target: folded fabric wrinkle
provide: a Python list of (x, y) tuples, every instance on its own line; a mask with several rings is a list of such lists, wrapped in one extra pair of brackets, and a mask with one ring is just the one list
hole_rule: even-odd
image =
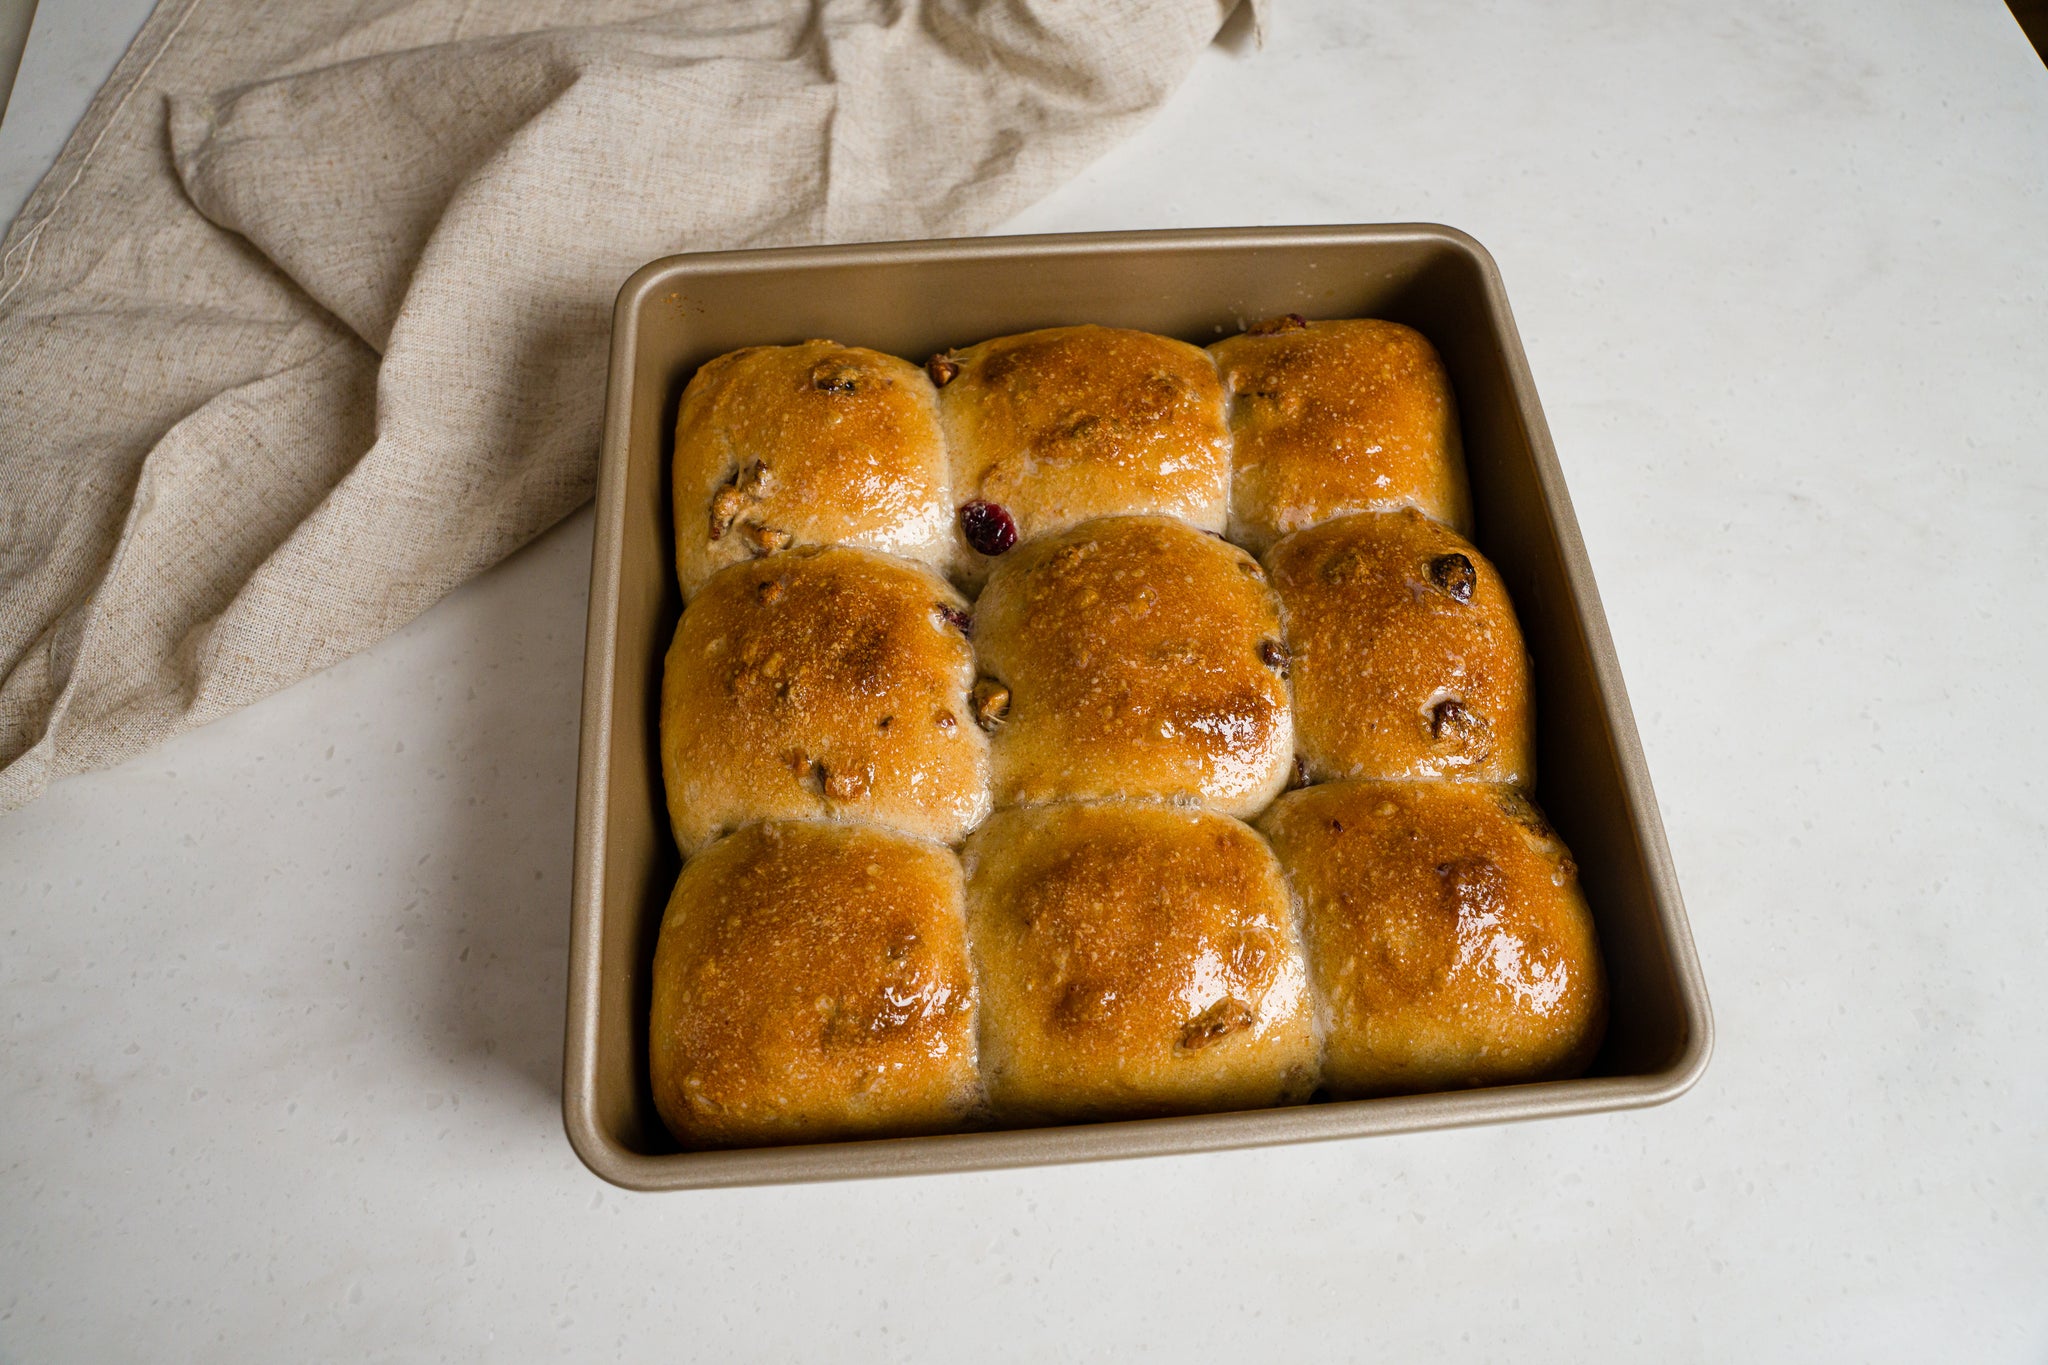
[(0, 248), (0, 810), (29, 802), (55, 777), (110, 765), (276, 691), (378, 640), (578, 507), (593, 487), (611, 298), (633, 268), (669, 252), (970, 234), (986, 230), (1043, 196), (1135, 129), (1165, 101), (1235, 9), (1234, 0), (968, 1), (543, 0), (515, 8), (428, 0), (364, 7), (349, 0), (163, 0)]

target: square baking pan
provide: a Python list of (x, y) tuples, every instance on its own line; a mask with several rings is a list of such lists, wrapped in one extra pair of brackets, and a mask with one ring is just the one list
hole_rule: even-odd
[[(1712, 1046), (1708, 1003), (1645, 763), (1592, 575), (1496, 266), (1474, 239), (1444, 226), (1389, 225), (1033, 236), (671, 256), (645, 266), (625, 284), (616, 305), (598, 492), (579, 767), (564, 1093), (564, 1123), (573, 1148), (598, 1176), (629, 1189), (655, 1190), (907, 1174), (1199, 1151), (1460, 1126), (1652, 1105), (1679, 1096), (1702, 1074)], [(1573, 849), (1610, 975), (1610, 1019), (1602, 1051), (1582, 1079), (1200, 1116), (773, 1148), (685, 1153), (669, 1136), (652, 1103), (647, 1061), (652, 949), (681, 862), (667, 828), (656, 741), (662, 659), (680, 613), (669, 521), (668, 469), (679, 393), (697, 365), (733, 348), (825, 337), (918, 360), (946, 347), (1045, 326), (1086, 322), (1145, 329), (1204, 345), (1257, 319), (1292, 311), (1313, 317), (1379, 316), (1412, 325), (1434, 341), (1450, 371), (1462, 422), (1479, 545), (1508, 584), (1535, 664), (1538, 800)]]

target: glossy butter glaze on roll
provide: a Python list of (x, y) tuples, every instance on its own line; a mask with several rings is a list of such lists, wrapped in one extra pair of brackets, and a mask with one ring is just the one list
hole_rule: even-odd
[(693, 1147), (795, 1143), (952, 1130), (972, 1121), (980, 1110), (974, 988), (964, 935), (962, 884), (957, 858), (938, 844), (865, 826), (773, 822), (748, 826), (687, 863), (663, 919), (654, 964), (650, 1041), (651, 1081), (657, 1108), (680, 1142)]
[(1368, 319), (1305, 322), (1290, 314), (1211, 346), (1228, 396), (1235, 449), (1230, 537), (1260, 554), (1278, 537), (1348, 512), (1412, 506), (1464, 533), (1470, 530), (1469, 499), (1455, 402), (1441, 358), (1423, 335), (1397, 323)]
[(960, 564), (964, 581), (979, 584), (1010, 539), (1027, 540), (1103, 515), (1151, 513), (1180, 517), (1200, 529), (1223, 531), (1231, 476), (1223, 393), (1211, 358), (1199, 348), (1149, 333), (1096, 326), (1057, 327), (988, 341), (932, 359), (950, 452), (954, 498), (964, 511)]
[(976, 605), (975, 637), (983, 679), (977, 685), (978, 716), (992, 728), (992, 779), (996, 805), (1110, 797), (1170, 800), (1245, 816), (1262, 809), (1287, 782), (1294, 742), (1277, 600), (1252, 557), (1229, 543), (1164, 517), (1102, 518), (1023, 545), (1000, 564)]
[(1348, 778), (1458, 778), (1529, 785), (1534, 777), (1530, 666), (1512, 604), (1494, 566), (1468, 542), (1413, 510), (1346, 516), (1291, 535), (1270, 549), (1266, 559), (1285, 614), (1296, 710), (1297, 743), (1309, 778), (1317, 781)]
[(820, 340), (797, 345), (748, 348), (715, 358), (700, 369), (683, 392), (677, 422), (673, 483), (678, 572), (685, 597), (693, 596), (716, 569), (779, 549), (842, 542), (900, 555), (944, 569), (953, 551), (953, 509), (934, 389), (922, 369), (894, 356)]
[(948, 584), (916, 565), (864, 550), (828, 547), (780, 554), (728, 567), (713, 577), (683, 615), (665, 664), (661, 719), (663, 773), (674, 833), (686, 854), (741, 824), (770, 817), (843, 818), (875, 823), (955, 843), (989, 810), (987, 739), (972, 720), (968, 696), (974, 673), (966, 602)]
[(1111, 802), (1002, 810), (965, 844), (970, 935), (981, 991), (983, 1076), (998, 1119), (1019, 1123), (1104, 1119), (1255, 1107), (1305, 1099), (1315, 1084), (1316, 1040), (1291, 906), (1273, 853), (1252, 830), (1225, 816), (1153, 805)]
[(1446, 781), (1324, 784), (1286, 794), (1261, 821), (1302, 907), (1304, 941), (1315, 987), (1326, 1013), (1323, 1084), (1338, 1097), (1360, 1097), (1552, 1079), (1579, 1074), (1597, 1051), (1605, 1019), (1605, 984), (1594, 929), (1569, 854), (1533, 804), (1512, 788)]

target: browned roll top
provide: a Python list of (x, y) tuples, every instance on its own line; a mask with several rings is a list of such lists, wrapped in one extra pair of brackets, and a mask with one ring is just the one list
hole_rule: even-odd
[(914, 565), (864, 550), (831, 547), (779, 554), (729, 567), (713, 577), (683, 614), (664, 672), (661, 729), (664, 780), (676, 838), (687, 853), (745, 822), (774, 817), (850, 818), (956, 843), (988, 810), (987, 741), (971, 719), (968, 695), (974, 673), (966, 602), (945, 583)]
[(816, 339), (792, 346), (753, 347), (720, 356), (701, 367), (684, 391), (677, 420), (673, 486), (678, 570), (685, 597), (693, 596), (717, 568), (776, 550), (813, 544), (844, 543), (893, 553), (945, 570), (953, 550), (952, 503), (935, 393), (925, 372), (902, 358)]
[(687, 863), (664, 917), (655, 957), (650, 1038), (651, 1077), (657, 1108), (678, 1138), (689, 1145), (787, 1143), (946, 1130), (971, 1120), (981, 1102), (975, 1056), (975, 996), (965, 943), (960, 868), (948, 850), (926, 841), (862, 826), (774, 822), (750, 825)]
[[(1230, 458), (1222, 392), (1212, 360), (1201, 349), (1155, 334), (1089, 325), (1048, 329), (985, 341), (934, 361), (934, 369), (948, 380), (940, 390), (956, 502), (984, 501), (1004, 508), (1025, 540), (1104, 515), (1154, 513), (1180, 517), (1203, 529), (1223, 531), (1229, 487)], [(968, 581), (977, 583), (991, 561), (962, 542), (961, 555)]]
[(976, 606), (976, 637), (982, 673), (1004, 689), (1007, 702), (993, 735), (993, 782), (998, 805), (1113, 796), (1180, 800), (1246, 816), (1263, 807), (1286, 781), (1294, 739), (1277, 602), (1256, 561), (1235, 546), (1164, 517), (1103, 518), (1024, 545), (1002, 561)]
[(1283, 606), (1291, 655), (1298, 747), (1311, 779), (1447, 777), (1530, 784), (1535, 776), (1529, 663), (1511, 602), (1492, 564), (1470, 543), (1411, 509), (1393, 513), (1349, 515), (1294, 534), (1275, 545), (1266, 557)]
[(1291, 908), (1273, 854), (1248, 827), (1214, 814), (1130, 803), (1098, 803), (1002, 811), (966, 844), (970, 933), (983, 995), (984, 1076), (997, 1115), (1019, 1121), (1115, 1117), (1249, 1107), (1305, 1097), (1314, 1084), (1315, 1042)]
[(1327, 1013), (1323, 1084), (1339, 1096), (1365, 1096), (1539, 1080), (1577, 1074), (1593, 1058), (1605, 1022), (1605, 985), (1594, 929), (1569, 854), (1532, 803), (1512, 788), (1473, 783), (1344, 781), (1289, 793), (1261, 820), (1302, 908), (1304, 940), (1313, 981)]
[(1259, 553), (1278, 537), (1344, 513), (1411, 506), (1461, 531), (1469, 531), (1469, 502), (1455, 402), (1442, 361), (1426, 337), (1400, 324), (1370, 318), (1307, 322), (1293, 317), (1273, 320), (1211, 346), (1228, 396), (1235, 449), (1230, 537)]

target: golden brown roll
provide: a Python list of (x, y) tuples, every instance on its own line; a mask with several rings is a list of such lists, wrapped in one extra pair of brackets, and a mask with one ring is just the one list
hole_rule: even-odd
[(1228, 396), (1235, 447), (1230, 536), (1260, 554), (1278, 537), (1342, 513), (1412, 506), (1464, 533), (1470, 530), (1469, 499), (1455, 402), (1441, 358), (1423, 335), (1401, 324), (1369, 319), (1305, 322), (1292, 314), (1211, 346)]
[(1323, 1084), (1337, 1096), (1358, 1097), (1549, 1079), (1579, 1074), (1597, 1051), (1605, 1020), (1605, 986), (1594, 928), (1568, 852), (1532, 804), (1512, 788), (1473, 783), (1343, 783), (1313, 786), (1284, 796), (1261, 821), (1303, 909), (1303, 933), (1312, 979), (1326, 1016)]
[(932, 360), (950, 452), (954, 499), (965, 510), (960, 555), (964, 581), (979, 583), (1008, 538), (1003, 521), (1025, 541), (1102, 515), (1152, 513), (1181, 517), (1203, 530), (1224, 530), (1230, 477), (1229, 447), (1222, 392), (1212, 360), (1199, 348), (1151, 333), (1092, 326), (1054, 328), (990, 340)]
[(977, 716), (993, 728), (993, 782), (997, 805), (1101, 797), (1156, 798), (1199, 804), (1230, 814), (1252, 815), (1286, 784), (1294, 741), (1277, 602), (1258, 565), (1239, 548), (1165, 517), (1106, 517), (1026, 544), (1001, 562), (978, 602), (975, 628), (983, 679), (977, 686)]
[(1155, 805), (1113, 802), (1010, 810), (997, 813), (965, 845), (970, 939), (981, 990), (983, 1078), (997, 1116), (1012, 1122), (1102, 1119), (1256, 1107), (1305, 1098), (1315, 1084), (1317, 1049), (1303, 966), (1288, 896), (1270, 848), (1248, 828), (1227, 817)]
[(657, 1109), (685, 1146), (794, 1143), (947, 1130), (969, 1122), (979, 1107), (974, 990), (964, 935), (961, 875), (956, 857), (938, 844), (870, 827), (773, 821), (747, 826), (687, 863), (666, 910), (654, 960), (649, 1066)]
[(1289, 535), (1266, 556), (1287, 622), (1299, 750), (1311, 779), (1447, 777), (1527, 784), (1534, 781), (1530, 666), (1511, 602), (1493, 566), (1468, 542), (1413, 510), (1350, 515)]
[(965, 601), (944, 582), (916, 566), (865, 550), (825, 547), (783, 553), (721, 569), (686, 609), (665, 663), (661, 718), (663, 772), (675, 838), (687, 855), (739, 824), (776, 817), (849, 818), (887, 826), (955, 843), (989, 810), (987, 741), (970, 716), (969, 691), (974, 675)]
[(720, 356), (700, 368), (683, 393), (677, 423), (673, 481), (678, 572), (684, 596), (693, 596), (717, 568), (775, 550), (808, 544), (847, 543), (900, 555), (944, 569), (953, 551), (953, 510), (934, 390), (926, 374), (907, 360), (816, 339), (792, 346), (751, 347)]

